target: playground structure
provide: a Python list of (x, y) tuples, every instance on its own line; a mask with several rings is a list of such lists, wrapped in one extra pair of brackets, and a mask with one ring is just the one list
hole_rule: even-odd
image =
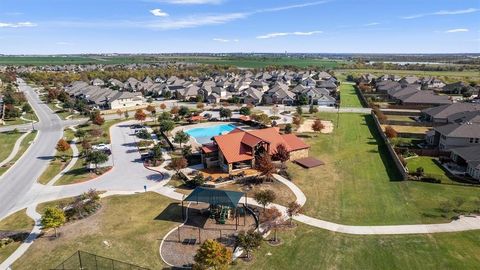
[(258, 226), (258, 220), (253, 211), (248, 207), (246, 203), (240, 203), (240, 199), (245, 196), (243, 192), (220, 190), (197, 187), (193, 192), (182, 201), (182, 213), (185, 223), (179, 226), (166, 235), (161, 246), (161, 253), (163, 260), (172, 266), (179, 267), (189, 267), (193, 262), (193, 258), (200, 244), (209, 239), (213, 239), (223, 244), (233, 251), (235, 247), (235, 242), (236, 236), (241, 231), (255, 230)]

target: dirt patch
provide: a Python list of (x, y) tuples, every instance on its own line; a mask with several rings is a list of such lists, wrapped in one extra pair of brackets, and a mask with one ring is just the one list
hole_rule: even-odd
[[(300, 126), (297, 130), (297, 132), (301, 133), (304, 132), (314, 132), (312, 128), (313, 123), (314, 125), (315, 120), (313, 119), (306, 119)], [(321, 122), (324, 127), (321, 131), (322, 134), (328, 134), (333, 132), (333, 123), (330, 121), (325, 120), (321, 120)]]

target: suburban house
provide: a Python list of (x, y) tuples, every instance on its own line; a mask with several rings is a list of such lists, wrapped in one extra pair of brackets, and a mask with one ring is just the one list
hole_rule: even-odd
[(232, 171), (250, 168), (255, 168), (255, 160), (264, 153), (268, 153), (272, 157), (276, 152), (277, 146), (283, 144), (290, 154), (290, 159), (295, 160), (301, 158), (308, 157), (310, 147), (294, 134), (280, 134), (276, 127), (256, 130), (247, 130), (236, 129), (227, 134), (213, 137), (213, 143), (205, 144), (201, 147), (202, 162), (205, 168), (219, 167), (225, 172), (231, 173)]
[[(429, 122), (440, 123), (447, 123), (452, 122), (456, 119), (460, 118), (462, 113), (473, 112), (480, 112), (480, 104), (470, 103), (454, 103), (452, 104), (444, 105), (436, 107), (429, 108), (422, 110), (422, 118)], [(449, 118), (452, 119), (449, 122)]]
[(474, 122), (469, 121), (462, 123), (453, 123), (433, 128), (433, 132), (429, 132), (426, 137), (427, 142), (432, 145), (438, 146), (439, 150), (449, 150), (453, 148), (460, 147), (465, 147), (469, 146), (480, 145), (480, 122)]
[(480, 145), (469, 147), (464, 147), (451, 149), (451, 157), (454, 162), (461, 166), (466, 167), (466, 173), (475, 179), (480, 181)]

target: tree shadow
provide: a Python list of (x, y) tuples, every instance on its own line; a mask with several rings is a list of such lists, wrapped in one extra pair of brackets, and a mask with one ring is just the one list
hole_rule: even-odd
[(183, 222), (182, 217), (182, 210), (181, 203), (170, 203), (161, 213), (154, 218), (154, 220), (161, 221), (169, 221), (173, 222), (182, 223)]

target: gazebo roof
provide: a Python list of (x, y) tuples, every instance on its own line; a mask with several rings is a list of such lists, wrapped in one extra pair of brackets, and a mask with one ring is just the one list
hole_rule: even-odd
[(184, 201), (202, 202), (215, 205), (219, 205), (228, 206), (234, 208), (237, 206), (241, 198), (243, 197), (244, 193), (235, 191), (223, 190), (213, 189), (209, 188), (197, 187), (192, 192), (192, 193), (185, 198)]

